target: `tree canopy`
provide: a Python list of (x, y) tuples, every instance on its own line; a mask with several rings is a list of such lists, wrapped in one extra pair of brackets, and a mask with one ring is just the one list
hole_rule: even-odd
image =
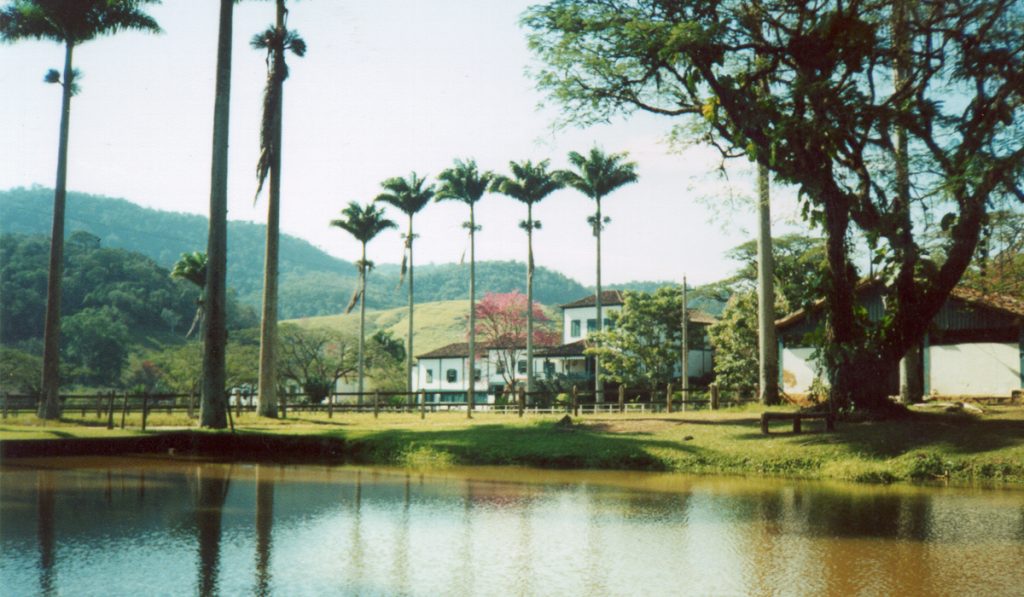
[[(637, 110), (683, 117), (693, 139), (713, 144), (726, 156), (746, 155), (772, 170), (777, 180), (799, 186), (805, 217), (825, 230), (828, 271), (821, 289), (826, 299), (828, 349), (825, 356), (835, 398), (870, 408), (885, 406), (885, 393), (877, 383), (919, 339), (972, 259), (988, 207), (998, 200), (1024, 201), (1020, 183), (1024, 176), (1024, 4), (1018, 0), (963, 0), (911, 3), (905, 1), (817, 2), (707, 0), (557, 0), (528, 9), (522, 23), (531, 30), (529, 44), (545, 65), (535, 74), (540, 87), (565, 109), (565, 120), (586, 123)], [(855, 286), (861, 275), (851, 259), (850, 240), (856, 230), (866, 239), (883, 277), (890, 282), (889, 312), (882, 322), (870, 322), (856, 309)], [(943, 262), (927, 268), (921, 258), (921, 233), (930, 221), (950, 231)], [(904, 157), (910, 168), (903, 181), (896, 175), (901, 136), (907, 139)]]

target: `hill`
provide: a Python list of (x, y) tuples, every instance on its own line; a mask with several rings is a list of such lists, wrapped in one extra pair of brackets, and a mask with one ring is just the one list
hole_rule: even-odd
[[(206, 249), (207, 218), (198, 215), (168, 212), (145, 208), (122, 199), (71, 192), (68, 196), (66, 219), (67, 235), (83, 230), (101, 239), (104, 247), (125, 249), (143, 254), (165, 268), (170, 268), (183, 252)], [(306, 241), (289, 235), (282, 235), (280, 256), (281, 290), (281, 318), (295, 318), (340, 313), (356, 286), (356, 269), (352, 262), (330, 256)], [(261, 300), (265, 225), (231, 220), (228, 225), (229, 255), (228, 286), (236, 290), (240, 302), (258, 308)], [(41, 187), (0, 190), (0, 234), (49, 234), (52, 217), (52, 190)], [(416, 265), (417, 301), (422, 303), (460, 299), (468, 295), (467, 267), (454, 264)], [(509, 261), (477, 263), (477, 288), (480, 295), (490, 292), (525, 291), (524, 264)], [(549, 269), (538, 267), (535, 273), (535, 298), (543, 304), (560, 304), (578, 299), (590, 292), (576, 281)], [(393, 291), (398, 282), (398, 265), (382, 264), (374, 271), (367, 293), (367, 307), (385, 309), (404, 305), (404, 294)]]
[[(414, 322), (415, 345), (413, 350), (417, 355), (428, 352), (454, 342), (465, 341), (469, 300), (452, 300), (421, 304), (417, 304)], [(395, 338), (406, 341), (408, 328), (407, 307), (401, 307), (384, 310), (366, 311), (366, 333), (368, 337), (379, 330), (391, 332)], [(306, 328), (326, 328), (354, 336), (358, 334), (359, 314), (354, 312), (346, 315), (334, 315), (305, 318), (286, 321)], [(558, 326), (561, 322), (561, 315), (559, 309), (544, 307), (546, 314), (554, 320)]]

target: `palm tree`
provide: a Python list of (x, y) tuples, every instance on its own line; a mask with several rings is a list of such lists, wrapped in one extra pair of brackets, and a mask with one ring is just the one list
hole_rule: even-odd
[(228, 146), (233, 24), (233, 6), (236, 0), (221, 0), (220, 5), (213, 128), (207, 250), (208, 262), (203, 308), (205, 315), (203, 354), (203, 371), (200, 410), (200, 426), (223, 429), (226, 425), (226, 341), (227, 193), (228, 165)]
[[(574, 188), (595, 201), (596, 205), (596, 213), (588, 218), (596, 240), (596, 292), (595, 297), (597, 332), (603, 331), (601, 268), (601, 230), (610, 220), (601, 216), (601, 200), (619, 187), (634, 182), (638, 179), (635, 162), (626, 162), (627, 153), (607, 154), (594, 146), (586, 157), (574, 151), (569, 153), (568, 158), (577, 171), (560, 171), (558, 177), (565, 185)], [(597, 402), (604, 402), (603, 381), (601, 377), (599, 357), (595, 356), (595, 388)]]
[(544, 160), (535, 165), (529, 161), (508, 163), (514, 176), (510, 177), (499, 175), (495, 179), (490, 190), (509, 196), (527, 204), (527, 219), (519, 224), (526, 231), (528, 239), (527, 285), (527, 392), (534, 392), (533, 329), (533, 284), (534, 262), (532, 243), (533, 229), (541, 229), (541, 222), (533, 219), (532, 211), (533, 205), (564, 185), (554, 172), (548, 172), (549, 160)]
[(207, 283), (208, 269), (208, 259), (205, 253), (197, 251), (189, 253), (183, 253), (170, 272), (170, 277), (187, 281), (195, 285), (200, 291), (200, 298), (196, 301), (197, 307), (194, 318), (186, 337), (190, 336), (205, 318), (205, 294), (204, 289)]
[(426, 180), (417, 176), (413, 171), (406, 180), (396, 177), (385, 180), (381, 186), (388, 191), (377, 196), (374, 201), (387, 203), (399, 209), (408, 216), (408, 230), (405, 236), (404, 250), (401, 273), (404, 277), (407, 260), (409, 284), (408, 291), (408, 346), (406, 356), (406, 378), (409, 393), (413, 392), (413, 384), (412, 380), (414, 295), (413, 256), (413, 242), (415, 237), (413, 227), (413, 216), (429, 203), (435, 194), (433, 185), (425, 186)]
[(117, 33), (122, 30), (161, 31), (156, 21), (142, 10), (140, 5), (154, 3), (159, 0), (78, 0), (74, 2), (58, 2), (43, 0), (14, 0), (0, 11), (0, 40), (10, 42), (26, 39), (43, 39), (65, 44), (63, 75), (51, 69), (43, 80), (62, 85), (62, 101), (48, 279), (46, 312), (44, 328), (44, 348), (41, 396), (38, 414), (43, 419), (57, 419), (60, 413), (59, 392), (60, 304), (62, 285), (64, 233), (70, 110), (71, 98), (78, 90), (77, 71), (73, 66), (73, 53), (76, 46), (101, 36)]
[(258, 406), (260, 416), (277, 418), (276, 376), (278, 279), (278, 251), (281, 169), (281, 145), (283, 101), (283, 83), (289, 74), (285, 58), (285, 50), (301, 57), (305, 54), (306, 44), (296, 32), (287, 30), (285, 0), (276, 0), (276, 18), (275, 25), (254, 36), (250, 43), (253, 48), (266, 51), (267, 78), (263, 99), (263, 108), (260, 137), (261, 150), (257, 167), (257, 198), (269, 173), (270, 179), (262, 313)]
[(366, 244), (384, 230), (397, 227), (394, 222), (385, 218), (383, 209), (375, 207), (372, 203), (364, 207), (353, 201), (341, 212), (345, 219), (331, 220), (330, 225), (338, 227), (348, 232), (362, 244), (361, 260), (356, 264), (359, 272), (358, 286), (346, 309), (346, 313), (351, 311), (356, 301), (360, 302), (360, 319), (358, 353), (358, 401), (361, 406), (364, 388), (365, 313), (366, 274), (374, 266), (366, 257)]
[(475, 234), (478, 229), (475, 223), (475, 206), (492, 183), (494, 176), (491, 171), (479, 172), (474, 160), (470, 159), (465, 161), (456, 160), (453, 167), (442, 171), (438, 177), (441, 183), (435, 200), (453, 200), (465, 203), (469, 206), (469, 221), (463, 224), (469, 230), (470, 246), (470, 278), (469, 291), (470, 303), (469, 326), (469, 390), (467, 396), (467, 418), (472, 416), (475, 388), (475, 327), (476, 323), (475, 300)]

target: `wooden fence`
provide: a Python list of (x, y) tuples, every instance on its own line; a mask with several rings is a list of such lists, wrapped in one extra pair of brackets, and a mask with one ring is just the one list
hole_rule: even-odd
[[(613, 413), (634, 414), (683, 412), (718, 408), (756, 402), (755, 398), (711, 386), (707, 388), (699, 388), (682, 391), (669, 386), (663, 390), (631, 390), (621, 386), (618, 391), (605, 391), (602, 400), (598, 400), (595, 391), (581, 391), (575, 387), (569, 392), (527, 392), (523, 389), (497, 397), (495, 403), (473, 403), (469, 410), (483, 414), (568, 414), (575, 415)], [(303, 393), (279, 394), (279, 416), (286, 418), (291, 414), (308, 413), (325, 413), (330, 418), (336, 413), (373, 413), (375, 417), (383, 413), (419, 413), (422, 419), (428, 413), (451, 411), (467, 412), (467, 399), (439, 401), (441, 392), (420, 391), (414, 392), (338, 392), (320, 402), (310, 402)], [(128, 415), (141, 414), (141, 428), (145, 430), (151, 413), (184, 414), (190, 418), (198, 418), (200, 401), (196, 394), (156, 394), (116, 392), (111, 391), (88, 394), (68, 394), (60, 396), (63, 414), (77, 413), (83, 418), (94, 416), (109, 429), (125, 428)], [(36, 396), (3, 393), (0, 398), (3, 419), (37, 412), (38, 400)], [(234, 393), (227, 396), (229, 415), (232, 419), (257, 410), (257, 400), (253, 393)], [(467, 393), (445, 392), (447, 396)]]

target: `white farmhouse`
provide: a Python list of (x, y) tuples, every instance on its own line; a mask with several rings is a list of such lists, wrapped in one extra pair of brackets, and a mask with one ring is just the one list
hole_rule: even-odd
[[(587, 336), (597, 330), (595, 295), (591, 295), (561, 306), (563, 322), (563, 344), (553, 346), (535, 346), (532, 366), (537, 380), (557, 378), (579, 383), (582, 388), (592, 389), (594, 374), (593, 358), (584, 354)], [(417, 356), (416, 390), (424, 390), (427, 403), (464, 402), (469, 386), (469, 344), (460, 341)], [(496, 346), (478, 341), (478, 353), (474, 361), (474, 401), (479, 404), (494, 403), (510, 383), (518, 386), (525, 385), (528, 367), (525, 346)], [(689, 360), (690, 378), (706, 378), (712, 371), (712, 352), (705, 332), (692, 340)], [(602, 308), (605, 328), (611, 325), (610, 313), (622, 310), (625, 291), (611, 290), (602, 293)], [(716, 320), (702, 311), (690, 309), (689, 320), (704, 329)]]

